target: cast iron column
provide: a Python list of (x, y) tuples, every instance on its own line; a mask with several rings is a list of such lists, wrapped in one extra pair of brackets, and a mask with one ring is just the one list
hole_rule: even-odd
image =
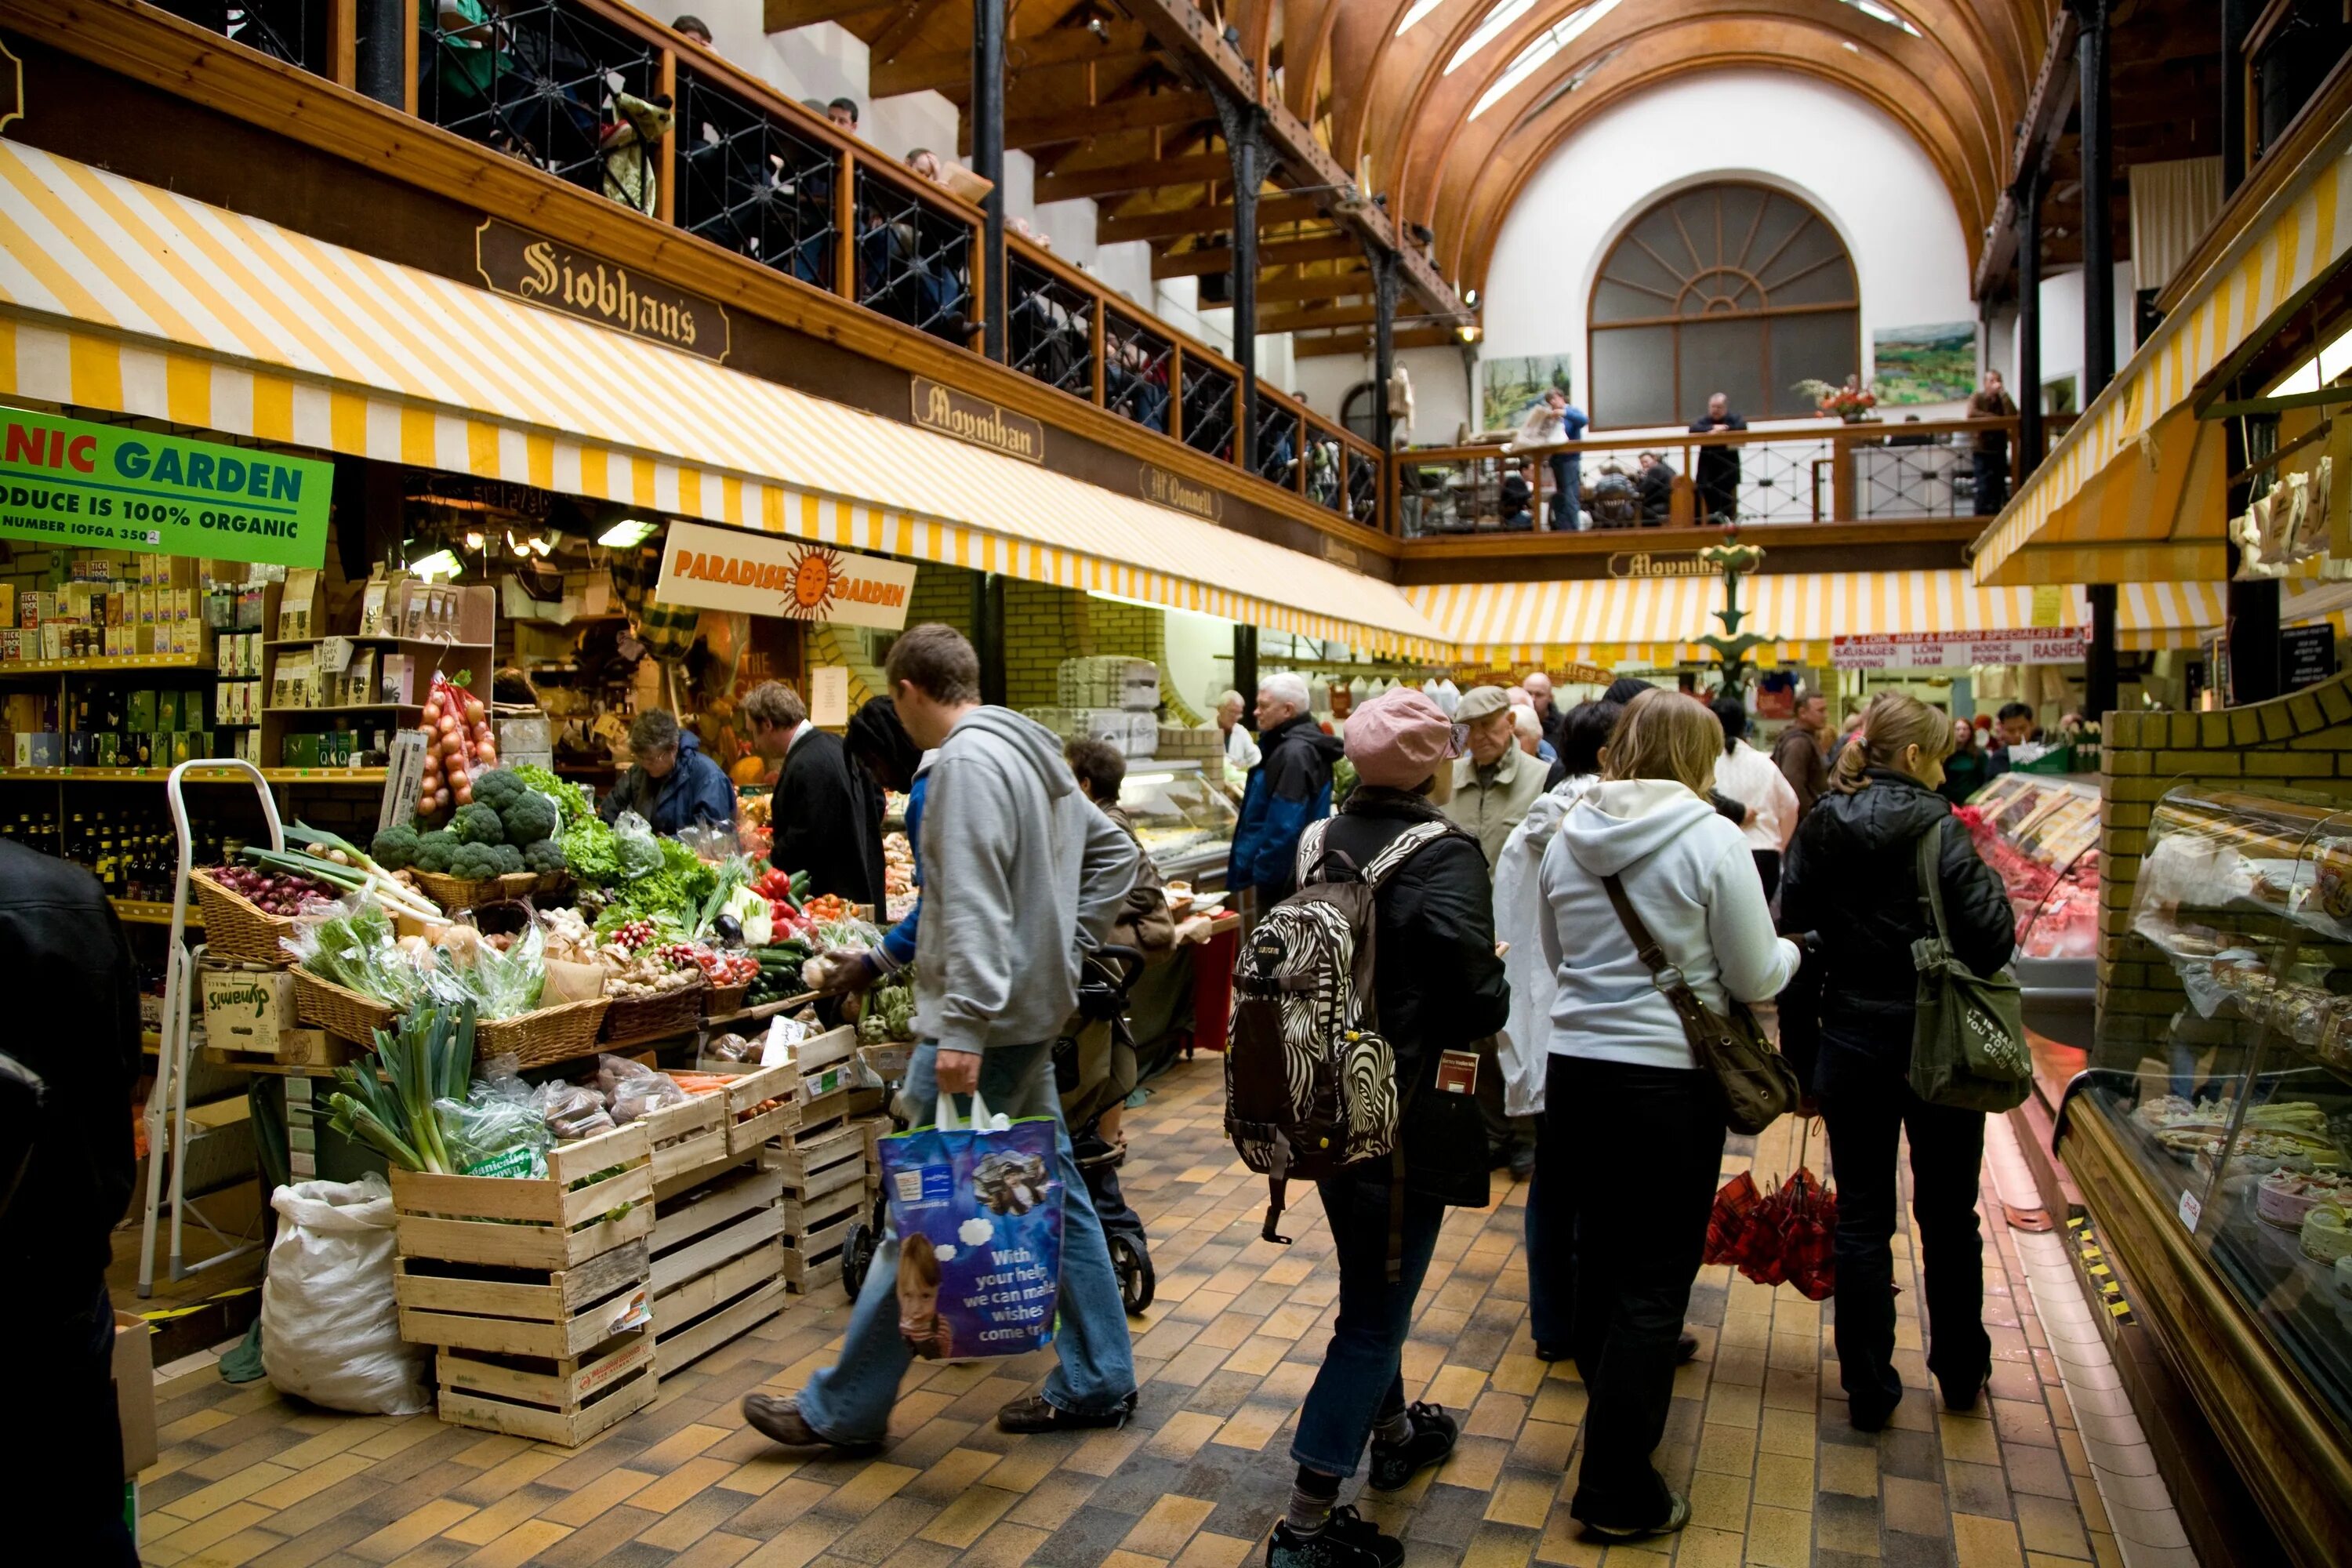
[(2111, 208), (2112, 133), (2109, 97), (2107, 0), (2073, 0), (2081, 25), (2076, 48), (2080, 78), (2079, 108), (2084, 277), (2084, 357), (2079, 407), (2086, 409), (2115, 374), (2115, 306)]
[(982, 701), (1000, 706), (1007, 704), (1006, 628), (1006, 577), (997, 573), (977, 573), (972, 576), (972, 642), (980, 668)]
[[(358, 0), (354, 64), (356, 89), (377, 101), (399, 110), (405, 106), (405, 35), (410, 24), (402, 0)], [(429, 49), (430, 38), (423, 41)]]
[(975, 172), (992, 184), (983, 202), (984, 219), (982, 310), (984, 353), (1000, 362), (1006, 358), (1006, 254), (1004, 205), (1004, 106), (1005, 0), (972, 0), (973, 31), (971, 101), (973, 161)]
[(2041, 203), (2044, 175), (2038, 168), (2028, 168), (2016, 191), (2019, 294), (2016, 400), (2020, 413), (2020, 437), (2012, 493), (2042, 461), (2045, 441), (2041, 359), (2039, 295), (2041, 278)]
[(1253, 624), (1235, 624), (1234, 631), (1234, 689), (1241, 695), (1244, 704), (1242, 722), (1246, 726), (1255, 726), (1255, 710), (1258, 684), (1258, 630)]
[(2221, 78), (2220, 146), (2222, 195), (2225, 201), (2242, 181), (2246, 167), (2246, 86), (2243, 54), (2249, 25), (2250, 0), (2220, 0), (2221, 44)]
[(1374, 327), (1375, 426), (1374, 440), (1384, 459), (1393, 447), (1393, 411), (1391, 399), (1391, 384), (1394, 363), (1394, 319), (1400, 296), (1401, 265), (1396, 252), (1367, 247), (1375, 295), (1376, 316)]
[[(2267, 700), (2281, 694), (2280, 618), (2281, 588), (2278, 579), (2240, 580), (2241, 547), (2232, 540), (2226, 546), (2227, 571), (2224, 646), (2228, 661), (2228, 679), (2221, 697), (2226, 706), (2240, 706)], [(2249, 460), (2244, 418), (2225, 420), (2225, 467), (2230, 473), (2242, 473)], [(2225, 517), (2242, 516), (2251, 504), (2252, 483), (2249, 480), (2229, 486), (2225, 493)], [(2246, 388), (2233, 384), (2231, 395), (2242, 395)]]
[(1233, 355), (1240, 370), (1243, 407), (1242, 427), (1234, 446), (1239, 466), (1255, 473), (1259, 417), (1259, 391), (1255, 353), (1257, 328), (1256, 292), (1258, 279), (1258, 209), (1260, 188), (1269, 174), (1264, 111), (1259, 105), (1220, 91), (1214, 97), (1232, 170), (1234, 219), (1231, 245), (1230, 296), (1233, 314)]

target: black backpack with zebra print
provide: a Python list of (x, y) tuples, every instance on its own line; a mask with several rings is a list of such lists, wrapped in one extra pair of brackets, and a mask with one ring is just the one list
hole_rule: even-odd
[(1297, 854), (1299, 889), (1263, 914), (1236, 955), (1225, 1060), (1227, 1132), (1246, 1167), (1269, 1177), (1270, 1201), (1262, 1234), (1267, 1240), (1287, 1243), (1276, 1230), (1289, 1179), (1318, 1180), (1345, 1166), (1396, 1153), (1401, 1101), (1392, 1047), (1379, 1032), (1372, 978), (1376, 897), (1385, 879), (1423, 847), (1458, 830), (1442, 819), (1413, 823), (1360, 868), (1345, 853), (1323, 849), (1330, 818), (1307, 826)]

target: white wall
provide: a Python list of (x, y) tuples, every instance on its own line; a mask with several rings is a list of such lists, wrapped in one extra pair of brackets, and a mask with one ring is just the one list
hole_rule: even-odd
[[(2044, 385), (2071, 376), (2078, 379), (2074, 406), (2079, 411), (2083, 403), (2079, 378), (2084, 357), (2084, 270), (2078, 267), (2044, 279), (2040, 289), (2041, 373)], [(2126, 261), (2114, 264), (2113, 366), (2118, 371), (2135, 352), (2132, 263)], [(2018, 321), (2012, 310), (2001, 328), (2006, 339), (2006, 365), (2015, 365)]]
[[(1413, 446), (1453, 445), (1470, 415), (1470, 402), (1460, 350), (1452, 347), (1402, 349), (1395, 356), (1410, 376), (1413, 387), (1414, 420), (1408, 438)], [(1287, 390), (1306, 390), (1315, 409), (1336, 418), (1349, 390), (1372, 377), (1372, 355), (1369, 352), (1354, 355), (1328, 355), (1300, 358)]]
[[(1530, 179), (1504, 222), (1485, 284), (1485, 353), (1491, 358), (1569, 352), (1581, 395), (1589, 369), (1586, 316), (1595, 272), (1609, 241), (1654, 201), (1681, 186), (1720, 176), (1753, 179), (1808, 200), (1840, 232), (1856, 265), (1860, 288), (1862, 353), (1867, 361), (1874, 330), (1975, 319), (1964, 237), (1948, 195), (1933, 163), (1901, 127), (1857, 97), (1807, 77), (1738, 69), (1668, 81), (1611, 109), (1575, 133)], [(1958, 404), (1903, 409), (1930, 418), (1959, 411)]]

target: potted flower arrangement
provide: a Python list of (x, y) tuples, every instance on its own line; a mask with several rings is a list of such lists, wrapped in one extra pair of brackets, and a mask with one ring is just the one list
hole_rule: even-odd
[(1816, 379), (1809, 379), (1794, 384), (1793, 388), (1812, 400), (1822, 415), (1835, 416), (1847, 423), (1860, 423), (1874, 409), (1876, 403), (1874, 392), (1858, 384), (1857, 378), (1850, 378), (1844, 385), (1839, 386)]

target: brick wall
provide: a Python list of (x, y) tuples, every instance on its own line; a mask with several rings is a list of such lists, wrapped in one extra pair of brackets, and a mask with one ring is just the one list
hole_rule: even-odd
[[(2102, 753), (2100, 1007), (2102, 1039), (2163, 1042), (2173, 1034), (2170, 1019), (2184, 1007), (2183, 991), (2169, 961), (2131, 929), (2131, 908), (2155, 806), (2168, 791), (2182, 784), (2279, 786), (2352, 796), (2352, 672), (2271, 702), (2215, 712), (2109, 714)], [(2218, 1020), (2210, 1025), (2219, 1044), (2233, 1026)], [(2181, 1026), (2192, 1030), (2193, 1009)]]

